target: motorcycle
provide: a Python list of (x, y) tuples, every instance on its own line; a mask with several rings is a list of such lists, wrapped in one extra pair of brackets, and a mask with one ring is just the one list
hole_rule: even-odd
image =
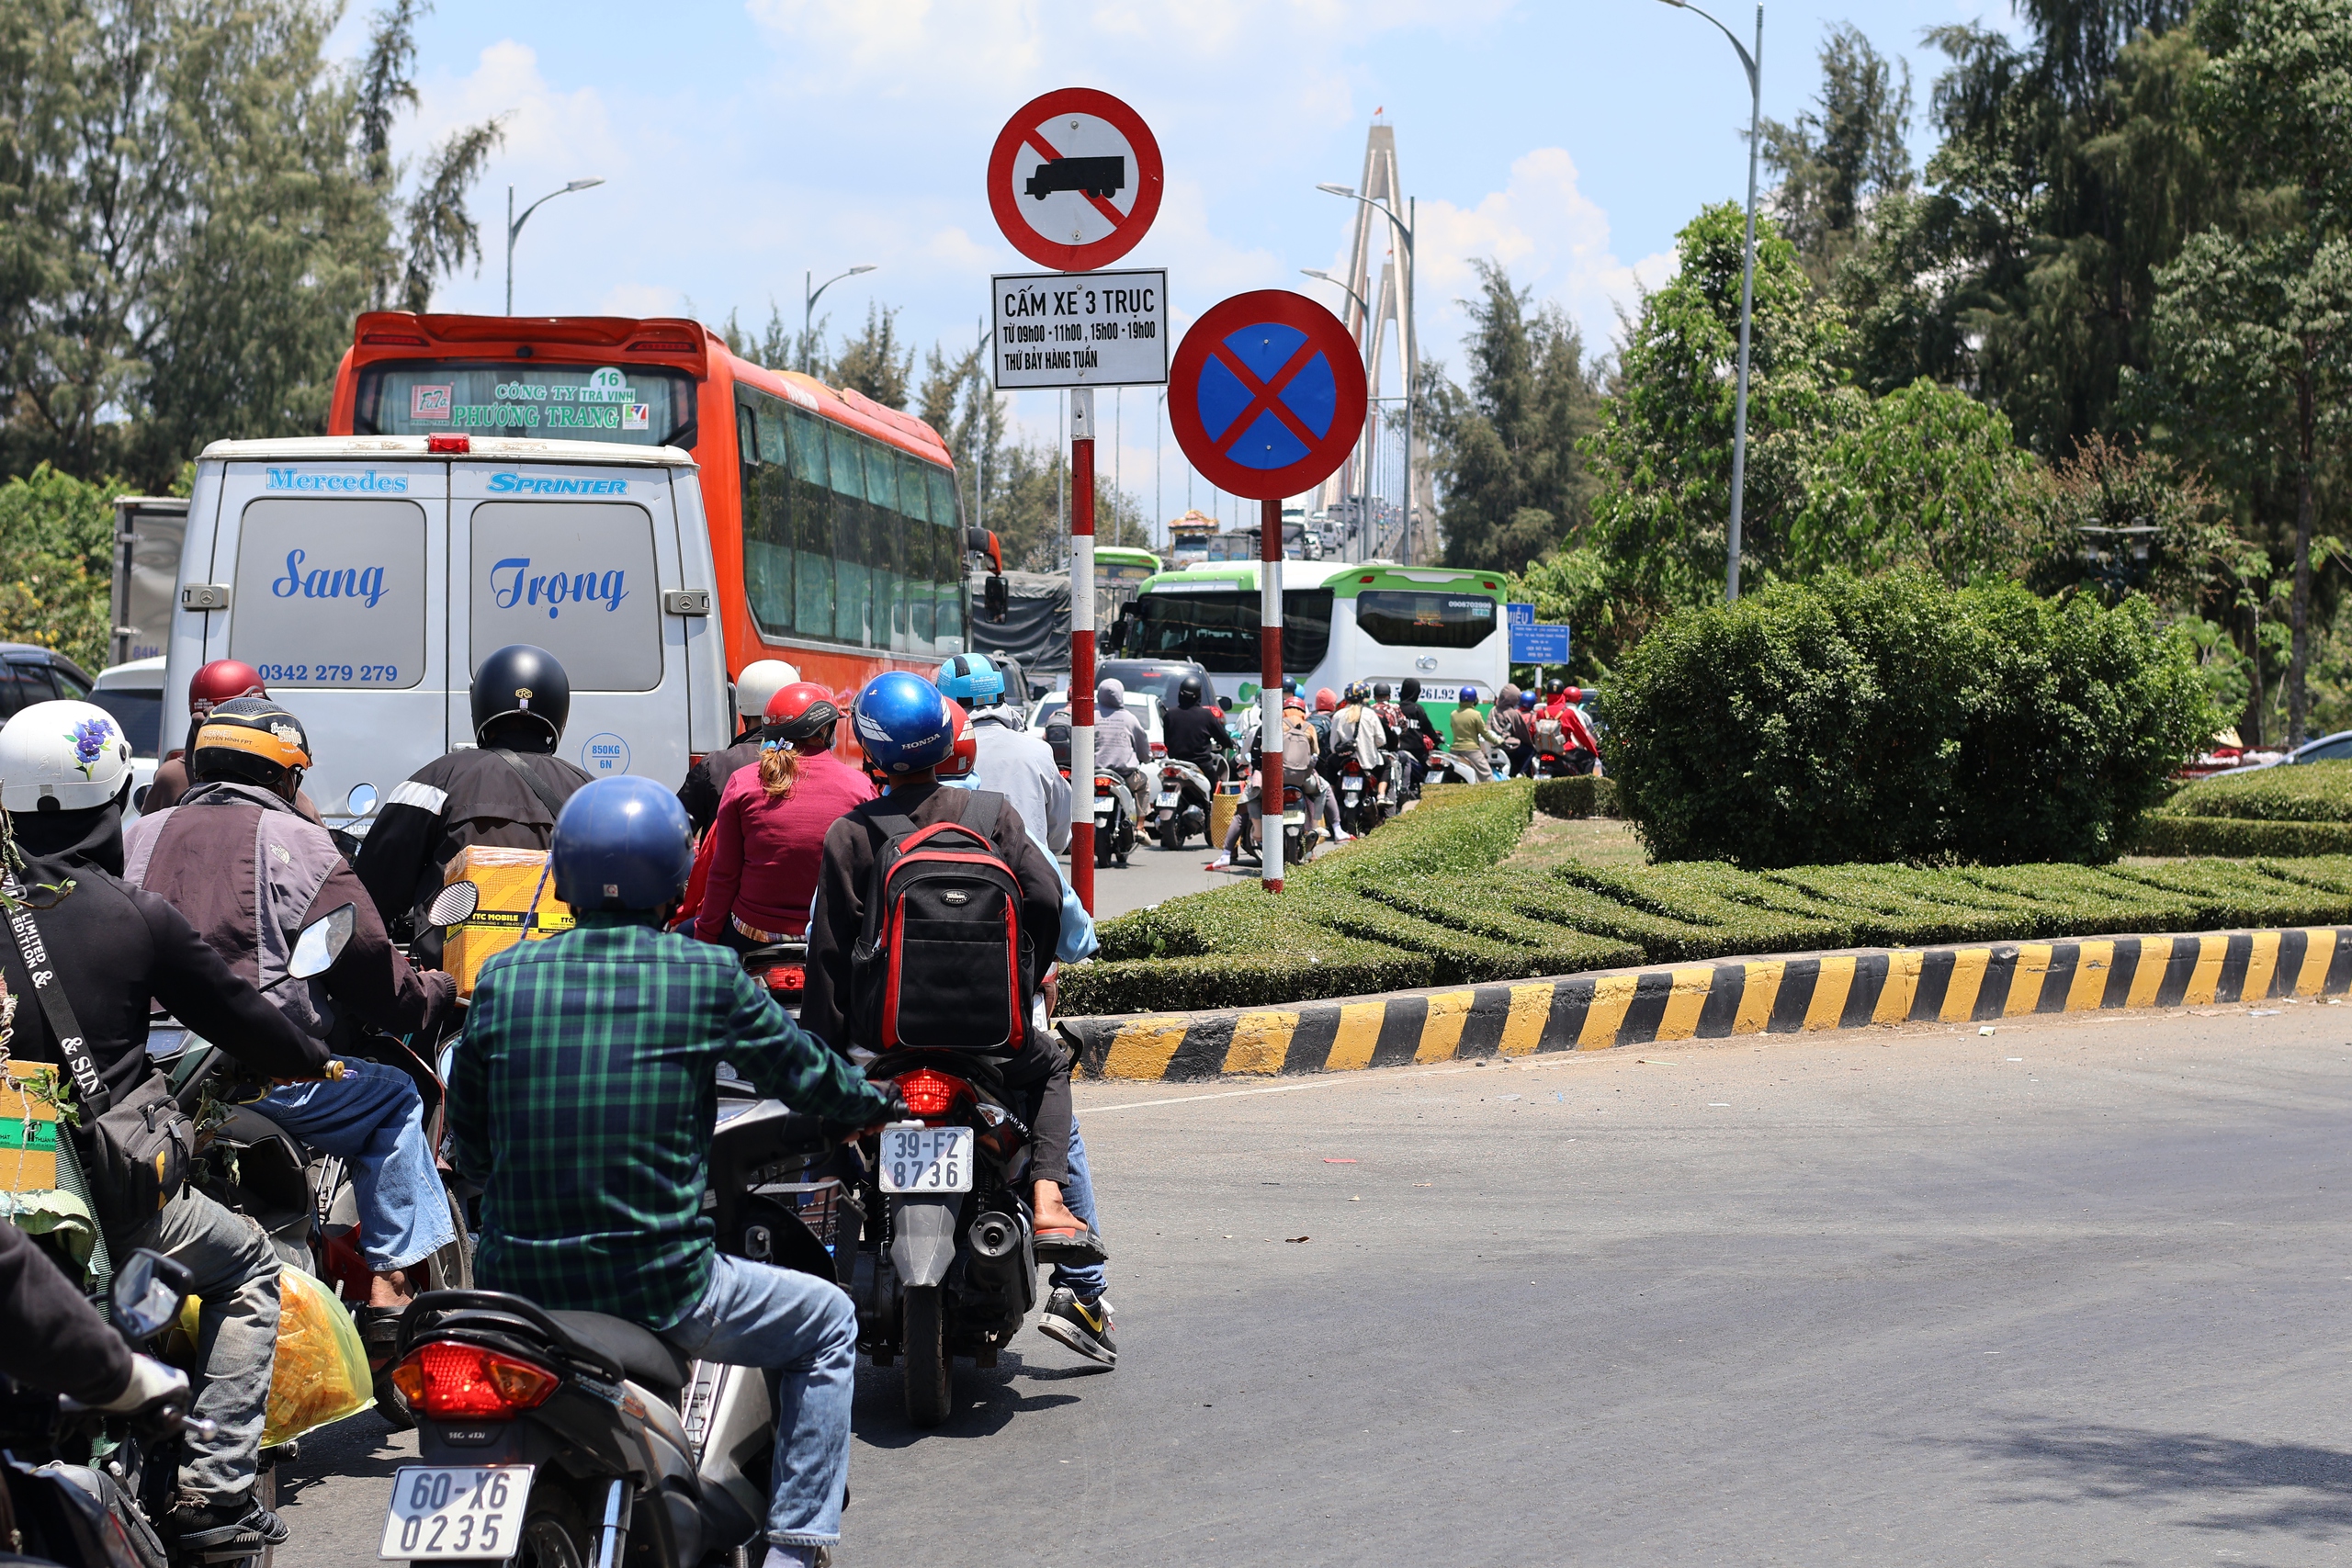
[(1395, 761), (1393, 753), (1384, 753), (1374, 771), (1367, 774), (1357, 757), (1345, 757), (1339, 769), (1339, 824), (1346, 832), (1358, 836), (1368, 834), (1396, 810), (1394, 786)]
[[(183, 1431), (211, 1435), (211, 1423), (187, 1416), (189, 1387), (184, 1373), (166, 1394), (131, 1412), (112, 1416), (90, 1409), (67, 1397), (24, 1393), (0, 1405), (0, 1545), (27, 1555), (0, 1558), (11, 1563), (41, 1560), (89, 1568), (192, 1568), (198, 1564), (254, 1562), (266, 1568), (273, 1553), (268, 1547), (186, 1551), (166, 1545), (154, 1525), (172, 1506)], [(109, 1303), (113, 1326), (134, 1349), (143, 1349), (175, 1325), (191, 1287), (192, 1273), (185, 1265), (141, 1248), (124, 1260), (115, 1274)], [(266, 1454), (254, 1495), (267, 1507), (275, 1502), (275, 1472)]]
[(1098, 869), (1114, 863), (1125, 870), (1137, 840), (1137, 818), (1136, 798), (1124, 779), (1107, 770), (1096, 772), (1092, 808), (1095, 822), (1094, 858)]
[(1303, 787), (1285, 782), (1283, 794), (1283, 858), (1286, 863), (1301, 863), (1309, 859), (1319, 841), (1319, 814), (1308, 810)]
[(1430, 760), (1426, 784), (1472, 784), (1490, 782), (1499, 777), (1489, 766), (1483, 766), (1467, 756), (1449, 750), (1434, 752)]
[[(774, 1461), (775, 1409), (763, 1370), (689, 1359), (641, 1325), (597, 1313), (548, 1310), (512, 1293), (467, 1289), (422, 1293), (402, 1318), (394, 1380), (419, 1421), (419, 1463), (396, 1472), (379, 1555), (418, 1562), (512, 1562), (514, 1568), (617, 1568), (625, 1561), (656, 1568), (758, 1562)], [(863, 1152), (811, 1115), (795, 1111), (722, 1071), (708, 1168), (716, 1245), (721, 1252), (854, 1285), (866, 1212), (858, 1200), (870, 1184)], [(786, 943), (745, 954), (744, 964), (779, 997), (799, 991), (806, 948)]]
[(1214, 790), (1206, 773), (1190, 762), (1175, 759), (1164, 759), (1159, 764), (1159, 787), (1154, 808), (1155, 833), (1163, 851), (1179, 851), (1192, 835), (1208, 836), (1209, 807)]

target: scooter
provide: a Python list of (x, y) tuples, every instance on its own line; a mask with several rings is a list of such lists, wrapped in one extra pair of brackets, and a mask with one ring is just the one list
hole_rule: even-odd
[(1320, 840), (1318, 813), (1307, 808), (1304, 788), (1286, 780), (1283, 791), (1283, 857), (1286, 863), (1301, 863), (1309, 859)]
[(1155, 834), (1163, 851), (1179, 851), (1194, 833), (1207, 838), (1209, 804), (1214, 790), (1206, 773), (1188, 761), (1164, 758), (1159, 763), (1159, 786), (1153, 815)]
[(1472, 784), (1490, 782), (1499, 777), (1489, 766), (1482, 766), (1465, 755), (1443, 750), (1431, 755), (1425, 784)]
[(1125, 869), (1137, 840), (1137, 818), (1136, 800), (1125, 781), (1108, 770), (1096, 772), (1092, 809), (1096, 829), (1094, 845), (1095, 864), (1099, 868), (1115, 864)]
[[(597, 1313), (546, 1310), (516, 1294), (450, 1289), (421, 1294), (403, 1317), (393, 1378), (419, 1421), (419, 1464), (397, 1471), (379, 1549), (384, 1557), (536, 1568), (619, 1568), (624, 1562), (661, 1568), (757, 1561), (774, 1460), (775, 1409), (764, 1371), (689, 1359), (641, 1325)], [(865, 1177), (863, 1155), (817, 1118), (759, 1097), (742, 1080), (722, 1074), (708, 1168), (718, 1249), (850, 1285), (865, 1213), (857, 1200)], [(776, 972), (792, 962), (789, 948), (746, 954), (746, 966), (781, 993)]]
[[(6, 1563), (45, 1562), (87, 1568), (194, 1568), (198, 1564), (252, 1562), (268, 1568), (271, 1548), (185, 1552), (166, 1544), (154, 1524), (171, 1506), (183, 1432), (211, 1436), (212, 1423), (187, 1416), (191, 1391), (184, 1371), (165, 1394), (125, 1415), (103, 1415), (63, 1396), (22, 1394), (0, 1405), (0, 1549), (26, 1555), (0, 1557)], [(194, 1278), (185, 1264), (141, 1248), (118, 1266), (109, 1297), (111, 1322), (129, 1345), (140, 1350), (162, 1337), (178, 1319)], [(266, 1507), (275, 1502), (274, 1468), (266, 1466), (256, 1480), (256, 1496)]]

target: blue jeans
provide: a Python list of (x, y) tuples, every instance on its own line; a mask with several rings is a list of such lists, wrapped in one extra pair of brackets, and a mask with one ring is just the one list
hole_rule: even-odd
[[(1064, 1201), (1071, 1213), (1092, 1228), (1097, 1228), (1095, 1206), (1084, 1146), (1075, 1117), (1073, 1117), (1069, 1155), (1069, 1178), (1062, 1185)], [(1098, 1263), (1082, 1266), (1056, 1265), (1050, 1279), (1054, 1288), (1069, 1288), (1080, 1299), (1091, 1302), (1101, 1296), (1107, 1287), (1106, 1266)]]
[(766, 1540), (784, 1545), (834, 1545), (839, 1540), (848, 1464), (857, 1325), (852, 1299), (837, 1286), (809, 1275), (719, 1254), (710, 1285), (700, 1302), (662, 1337), (691, 1357), (777, 1372), (777, 1426)]
[(303, 1083), (276, 1089), (257, 1103), (256, 1111), (313, 1147), (345, 1160), (352, 1173), (358, 1212), (360, 1248), (371, 1270), (381, 1273), (415, 1265), (457, 1239), (447, 1199), (422, 1124), (422, 1098), (409, 1075), (394, 1066), (350, 1059), (343, 1080)]

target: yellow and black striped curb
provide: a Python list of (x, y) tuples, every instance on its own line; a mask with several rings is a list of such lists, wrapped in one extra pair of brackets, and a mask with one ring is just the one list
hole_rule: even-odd
[(1060, 1021), (1087, 1077), (1186, 1081), (1226, 1075), (1296, 1074), (1886, 1023), (1986, 1021), (2029, 1014), (2200, 1005), (2338, 995), (2352, 987), (2352, 928), (2309, 928), (1841, 953), (1803, 957), (1753, 959), (1417, 991), (1265, 1009), (1080, 1018)]

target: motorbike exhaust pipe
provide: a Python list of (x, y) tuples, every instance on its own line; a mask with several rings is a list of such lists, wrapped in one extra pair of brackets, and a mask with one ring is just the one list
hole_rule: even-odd
[(972, 1251), (968, 1268), (972, 1277), (993, 1294), (1022, 1300), (1034, 1293), (1034, 1258), (1028, 1246), (1028, 1228), (1019, 1217), (989, 1211), (977, 1217), (966, 1234)]

